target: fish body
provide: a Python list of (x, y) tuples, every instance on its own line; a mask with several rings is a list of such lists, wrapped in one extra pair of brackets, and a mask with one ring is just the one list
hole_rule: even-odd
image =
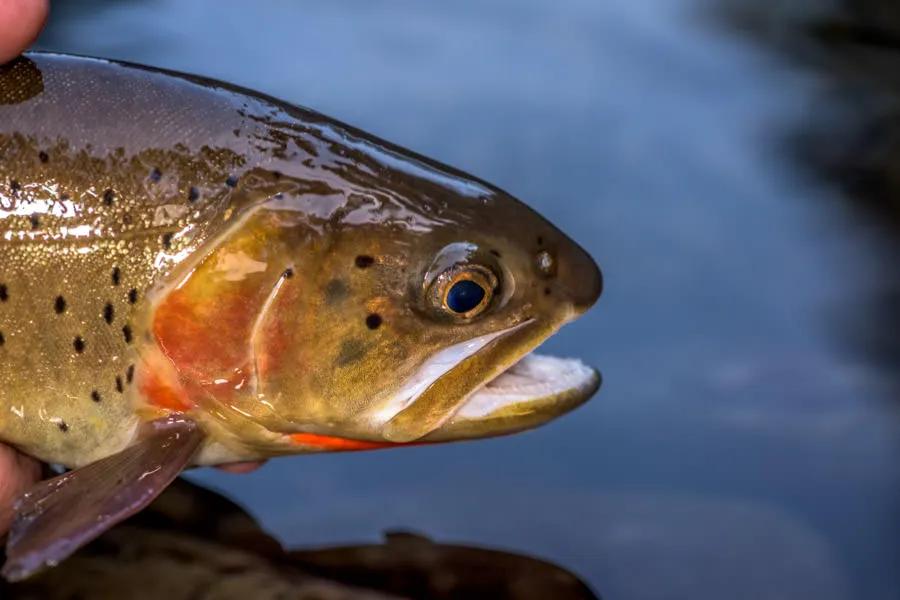
[(42, 460), (78, 468), (127, 452), (164, 456), (158, 444), (196, 443), (196, 449), (174, 454), (190, 464), (212, 464), (305, 452), (364, 449), (498, 435), (536, 426), (585, 401), (600, 385), (596, 372), (577, 361), (528, 354), (540, 342), (595, 303), (602, 285), (594, 260), (546, 220), (498, 188), (314, 112), (220, 82), (111, 61), (50, 54), (30, 54), (0, 69), (0, 440)]

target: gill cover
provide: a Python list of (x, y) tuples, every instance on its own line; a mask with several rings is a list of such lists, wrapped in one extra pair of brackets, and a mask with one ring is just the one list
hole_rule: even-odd
[[(268, 403), (257, 401), (258, 365), (254, 353), (263, 315), (281, 300), (282, 292), (293, 293), (302, 285), (285, 286), (293, 277), (290, 246), (306, 233), (287, 213), (278, 211), (263, 203), (237, 219), (219, 239), (167, 289), (162, 290), (151, 319), (152, 340), (176, 371), (175, 379), (165, 384), (166, 393), (159, 392), (157, 385), (147, 401), (168, 408), (164, 399), (174, 394), (186, 408), (199, 403), (204, 410), (226, 421), (243, 416), (265, 426), (267, 421), (275, 425)], [(144, 377), (159, 377), (157, 369)]]

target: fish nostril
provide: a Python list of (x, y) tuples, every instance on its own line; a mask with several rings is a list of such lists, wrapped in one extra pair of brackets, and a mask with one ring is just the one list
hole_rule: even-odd
[(557, 266), (557, 262), (552, 254), (547, 250), (540, 250), (536, 256), (536, 265), (539, 272), (543, 277), (552, 277), (556, 274)]

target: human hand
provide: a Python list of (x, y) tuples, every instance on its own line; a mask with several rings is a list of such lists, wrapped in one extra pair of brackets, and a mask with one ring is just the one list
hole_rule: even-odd
[[(14, 58), (27, 48), (38, 36), (46, 21), (49, 10), (49, 0), (0, 0), (0, 65)], [(0, 480), (0, 487), (2, 487), (2, 480)]]
[(13, 516), (13, 504), (20, 495), (40, 479), (42, 470), (39, 462), (23, 455), (10, 447), (0, 444), (0, 538), (4, 535), (10, 526)]
[[(49, 8), (49, 0), (0, 0), (0, 65), (21, 53), (37, 36), (45, 23)], [(38, 462), (21, 454), (10, 447), (0, 444), (0, 536), (4, 535), (8, 528), (12, 519), (12, 507), (15, 499), (29, 487), (39, 480), (42, 468)]]

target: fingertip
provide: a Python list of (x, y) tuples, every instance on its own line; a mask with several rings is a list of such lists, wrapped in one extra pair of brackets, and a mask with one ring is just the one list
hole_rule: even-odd
[(251, 462), (243, 462), (231, 463), (217, 466), (218, 469), (232, 474), (244, 474), (252, 472), (256, 470), (263, 465), (266, 461), (253, 461)]
[(13, 516), (13, 503), (18, 497), (40, 480), (41, 476), (41, 465), (38, 461), (26, 456), (7, 446), (0, 444), (0, 538), (8, 528)]
[(46, 22), (49, 12), (49, 0), (0, 0), (0, 64), (7, 62), (22, 52), (36, 39)]

